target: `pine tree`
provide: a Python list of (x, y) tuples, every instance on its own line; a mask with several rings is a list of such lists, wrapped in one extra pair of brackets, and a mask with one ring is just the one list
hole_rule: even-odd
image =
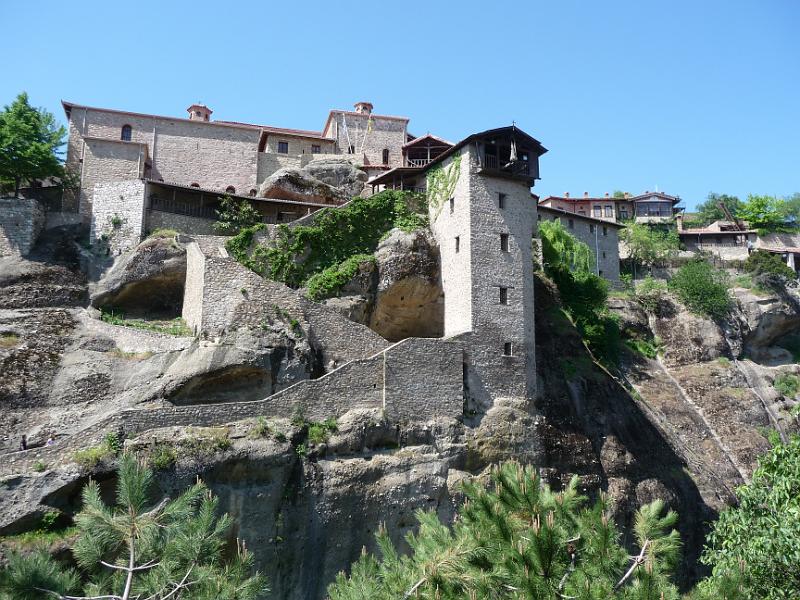
[(38, 600), (45, 598), (72, 600), (99, 598), (106, 600), (210, 600), (224, 598), (231, 600), (252, 600), (266, 590), (263, 576), (252, 574), (253, 558), (241, 542), (230, 561), (223, 560), (225, 534), (232, 522), (228, 515), (217, 518), (218, 501), (200, 480), (173, 501), (166, 497), (153, 506), (149, 501), (153, 479), (152, 472), (137, 461), (132, 454), (124, 454), (120, 461), (116, 506), (110, 507), (102, 501), (98, 484), (91, 480), (82, 492), (83, 507), (75, 520), (79, 536), (71, 551), (80, 570), (64, 567), (42, 552), (28, 557), (12, 555), (7, 568), (0, 578), (0, 592), (15, 600)]
[(668, 600), (680, 597), (670, 578), (679, 553), (679, 535), (673, 528), (678, 516), (672, 511), (666, 512), (660, 500), (645, 506), (637, 513), (634, 530), (639, 551), (631, 557), (619, 543), (620, 535), (611, 517), (608, 499), (603, 496), (590, 508), (584, 508), (586, 499), (577, 493), (578, 478), (574, 478), (563, 492), (555, 493), (543, 484), (533, 468), (509, 462), (493, 470), (490, 485), (466, 484), (465, 489), (466, 501), (459, 510), (453, 527), (447, 527), (432, 513), (418, 512), (419, 532), (406, 537), (412, 552), (401, 557), (383, 529), (377, 535), (381, 559), (364, 553), (353, 566), (349, 577), (342, 572), (329, 589), (330, 600), (406, 600), (410, 599), (445, 600), (572, 598), (586, 600), (617, 598), (632, 600)]

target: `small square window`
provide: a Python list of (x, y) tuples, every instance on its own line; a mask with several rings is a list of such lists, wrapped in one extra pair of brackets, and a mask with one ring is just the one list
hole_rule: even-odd
[(508, 303), (508, 288), (506, 287), (500, 287), (499, 290), (499, 300), (501, 305), (507, 305)]
[(503, 352), (504, 356), (512, 356), (512, 350), (513, 352), (512, 344), (511, 342), (507, 342), (504, 344), (504, 348)]
[(509, 235), (504, 233), (505, 234), (500, 234), (500, 243), (501, 251), (504, 252), (508, 252), (509, 250)]
[(321, 153), (321, 146), (319, 145), (312, 145), (311, 150), (311, 151), (313, 154), (317, 154)]
[(568, 222), (568, 226), (570, 229), (574, 229), (574, 221), (573, 219), (569, 219)]
[(452, 196), (449, 200), (449, 207), (451, 215), (454, 212), (455, 198), (453, 197)]
[(506, 200), (506, 194), (502, 193), (498, 193), (498, 206), (501, 210), (505, 208)]
[(277, 150), (278, 153), (288, 154), (289, 150), (289, 147), (288, 142), (283, 141), (279, 141), (278, 143)]
[(460, 250), (460, 236), (456, 236), (455, 239), (455, 251), (457, 254)]

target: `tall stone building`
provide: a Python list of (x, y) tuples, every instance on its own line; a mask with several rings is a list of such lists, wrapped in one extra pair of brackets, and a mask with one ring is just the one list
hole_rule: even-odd
[(445, 308), (444, 337), (463, 340), (465, 348), (465, 380), (468, 388), (465, 394), (468, 412), (482, 413), (499, 399), (525, 400), (536, 395), (532, 244), (537, 218), (536, 202), (531, 195), (531, 188), (539, 177), (538, 159), (546, 150), (539, 142), (518, 128), (512, 126), (477, 133), (467, 137), (422, 168), (428, 196), (431, 227), (440, 247)]

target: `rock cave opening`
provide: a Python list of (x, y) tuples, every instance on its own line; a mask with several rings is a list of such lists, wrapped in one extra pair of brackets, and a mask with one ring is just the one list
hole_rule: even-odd
[(263, 399), (273, 393), (272, 376), (268, 370), (255, 366), (246, 366), (238, 365), (198, 375), (189, 380), (167, 399), (175, 405), (187, 405), (250, 401)]

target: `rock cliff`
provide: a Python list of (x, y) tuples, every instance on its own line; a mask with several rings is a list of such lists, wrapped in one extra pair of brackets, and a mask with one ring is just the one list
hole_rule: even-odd
[[(800, 322), (794, 291), (764, 297), (736, 289), (737, 308), (731, 319), (720, 324), (695, 316), (668, 298), (650, 314), (632, 300), (614, 299), (611, 306), (628, 329), (660, 337), (664, 348), (658, 361), (626, 353), (622, 372), (614, 376), (596, 364), (560, 305), (557, 290), (544, 278), (536, 282), (536, 330), (539, 397), (527, 402), (500, 402), (485, 413), (423, 421), (390, 421), (380, 409), (355, 409), (341, 415), (322, 436), (301, 414), (266, 420), (236, 420), (214, 428), (176, 425), (145, 429), (125, 440), (125, 446), (151, 460), (159, 452), (158, 485), (170, 495), (200, 476), (221, 499), (221, 507), (237, 519), (234, 535), (244, 538), (270, 580), (274, 597), (294, 600), (323, 598), (326, 585), (366, 547), (374, 550), (373, 532), (383, 523), (397, 543), (414, 527), (416, 509), (435, 510), (444, 520), (452, 517), (461, 479), (480, 476), (492, 462), (512, 458), (537, 465), (554, 487), (576, 474), (586, 495), (610, 494), (618, 522), (629, 532), (634, 508), (658, 496), (678, 511), (685, 550), (680, 574), (685, 583), (696, 578), (705, 524), (734, 499), (733, 490), (752, 475), (756, 456), (766, 448), (766, 430), (790, 431), (797, 423), (789, 412), (796, 401), (780, 396), (771, 385), (779, 373), (798, 371), (784, 342)], [(288, 319), (265, 328), (239, 322), (234, 310), (224, 334), (210, 340), (103, 322), (87, 302), (89, 286), (74, 265), (58, 266), (45, 257), (28, 271), (62, 274), (26, 280), (26, 292), (12, 293), (0, 313), (0, 426), (5, 463), (0, 469), (0, 535), (34, 528), (45, 511), (56, 509), (68, 517), (78, 508), (80, 487), (90, 475), (109, 488), (115, 483), (111, 461), (77, 464), (74, 450), (102, 442), (103, 423), (124, 411), (261, 398), (301, 380), (319, 376), (326, 368), (304, 321), (299, 328)], [(423, 230), (409, 234), (395, 230), (378, 246), (375, 264), (364, 268), (327, 304), (392, 340), (412, 335), (437, 336), (441, 333), (441, 298), (437, 249)], [(179, 240), (147, 240), (135, 251), (120, 258), (104, 279), (91, 287), (93, 305), (149, 311), (139, 300), (174, 292), (185, 264), (185, 244)], [(53, 436), (57, 442), (26, 459), (14, 451), (23, 432), (34, 446)], [(20, 261), (0, 264), (0, 276), (19, 281)], [(60, 285), (75, 292), (48, 295), (48, 285)]]

